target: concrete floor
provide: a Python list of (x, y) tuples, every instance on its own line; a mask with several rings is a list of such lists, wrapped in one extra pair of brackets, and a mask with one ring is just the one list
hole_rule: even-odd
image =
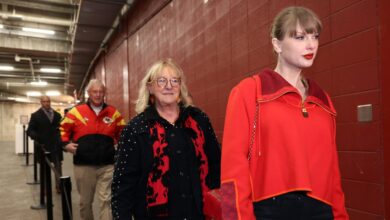
[[(34, 210), (30, 208), (33, 205), (39, 205), (40, 197), (39, 185), (28, 185), (27, 182), (33, 182), (33, 165), (25, 166), (25, 157), (15, 154), (15, 142), (0, 142), (0, 219), (5, 220), (47, 220), (46, 209), (38, 210)], [(71, 176), (72, 186), (72, 198), (73, 220), (81, 220), (79, 213), (79, 208), (78, 204), (79, 198), (76, 187), (74, 182), (73, 171), (72, 156), (67, 153), (64, 154), (63, 169), (63, 176)], [(62, 220), (61, 196), (55, 192), (54, 185), (54, 181), (52, 181), (53, 189), (53, 220)], [(98, 201), (95, 201), (94, 208), (95, 219), (98, 219)], [(34, 157), (30, 154), (30, 163), (31, 165)]]

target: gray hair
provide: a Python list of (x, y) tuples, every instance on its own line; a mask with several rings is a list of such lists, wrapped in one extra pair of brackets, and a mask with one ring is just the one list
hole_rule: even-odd
[(92, 86), (97, 86), (102, 87), (105, 92), (106, 90), (106, 88), (104, 84), (101, 80), (97, 79), (93, 79), (91, 80), (90, 80), (86, 88), (86, 91), (89, 91), (90, 90)]

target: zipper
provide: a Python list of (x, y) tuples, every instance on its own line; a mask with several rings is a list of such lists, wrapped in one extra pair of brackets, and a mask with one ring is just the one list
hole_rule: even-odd
[(319, 103), (315, 101), (310, 100), (309, 102), (313, 103), (320, 107), (325, 111), (334, 116), (336, 116), (336, 113), (333, 112), (327, 108), (326, 108), (322, 105)]
[[(261, 103), (265, 102), (272, 101), (290, 92), (294, 92), (298, 94), (296, 91), (286, 91), (270, 99), (265, 100), (261, 99), (257, 99), (258, 102)], [(325, 111), (334, 116), (336, 116), (336, 113), (333, 112), (327, 108), (326, 108), (321, 104), (317, 102), (312, 100), (313, 99), (307, 100), (306, 98), (307, 102), (309, 102), (315, 104), (320, 107)], [(307, 118), (309, 115), (307, 109), (305, 105), (305, 101), (303, 100), (302, 99), (301, 106), (301, 110), (303, 117)]]
[[(257, 100), (259, 103), (264, 102), (272, 101), (290, 92), (298, 93), (295, 91), (287, 91), (285, 92), (280, 94), (276, 96), (271, 99), (269, 99), (265, 101), (266, 100), (261, 100), (259, 99)], [(304, 100), (302, 98), (301, 105), (301, 110), (303, 117), (307, 118), (308, 116), (309, 118), (309, 115), (306, 107), (305, 106)]]
[(308, 112), (306, 108), (303, 100), (302, 99), (301, 105), (301, 109), (303, 117), (308, 118), (309, 116)]

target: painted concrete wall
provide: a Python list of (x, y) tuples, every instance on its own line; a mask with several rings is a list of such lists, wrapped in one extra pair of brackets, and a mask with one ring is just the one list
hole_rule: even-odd
[(34, 104), (26, 104), (6, 102), (0, 102), (0, 141), (14, 141), (15, 139), (15, 124), (19, 124), (20, 122), (20, 116), (23, 115), (27, 115), (29, 119), (31, 114), (31, 113), (35, 111), (40, 107), (40, 105)]

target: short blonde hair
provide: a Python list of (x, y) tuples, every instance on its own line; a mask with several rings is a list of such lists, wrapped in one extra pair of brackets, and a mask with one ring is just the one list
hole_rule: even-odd
[(296, 28), (298, 23), (306, 33), (315, 33), (320, 34), (322, 28), (322, 24), (319, 18), (314, 12), (307, 8), (296, 6), (288, 7), (284, 9), (280, 12), (278, 14), (273, 21), (271, 33), (271, 38), (275, 38), (282, 41), (287, 34), (289, 37), (296, 36)]
[(180, 91), (180, 96), (179, 96), (181, 103), (185, 106), (192, 105), (192, 100), (188, 92), (184, 75), (183, 71), (172, 59), (168, 58), (169, 59), (161, 60), (156, 62), (149, 68), (144, 77), (141, 81), (139, 88), (138, 97), (136, 101), (135, 112), (139, 113), (143, 112), (146, 108), (152, 104), (150, 98), (150, 93), (148, 88), (148, 84), (157, 78), (158, 76), (165, 67), (168, 67), (175, 71), (179, 78), (181, 78)]

